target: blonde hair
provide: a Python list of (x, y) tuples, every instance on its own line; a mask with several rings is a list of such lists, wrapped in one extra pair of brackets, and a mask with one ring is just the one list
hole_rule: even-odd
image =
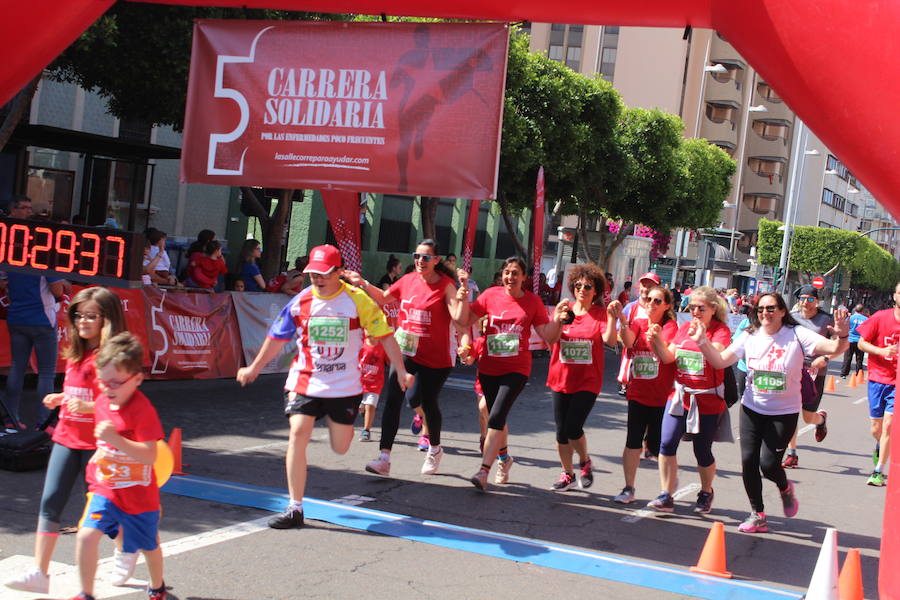
[(716, 307), (712, 316), (722, 323), (726, 323), (729, 306), (726, 300), (720, 297), (714, 288), (707, 286), (702, 286), (692, 289), (691, 297), (699, 297), (708, 305)]
[(92, 300), (98, 304), (103, 321), (100, 336), (100, 347), (112, 337), (126, 329), (125, 319), (121, 301), (114, 293), (104, 287), (92, 287), (83, 289), (77, 293), (71, 301), (67, 311), (68, 322), (67, 329), (69, 344), (62, 353), (62, 357), (67, 361), (74, 363), (80, 362), (88, 355), (89, 351), (88, 341), (80, 337), (75, 326), (75, 314), (81, 304)]

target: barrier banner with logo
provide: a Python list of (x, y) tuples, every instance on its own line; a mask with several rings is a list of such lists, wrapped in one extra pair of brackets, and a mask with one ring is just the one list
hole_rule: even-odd
[(234, 377), (241, 363), (240, 351), (241, 345), (231, 294), (174, 293), (149, 286), (143, 289), (146, 299), (145, 309), (151, 353), (150, 379), (202, 379)]
[(197, 20), (194, 31), (181, 166), (181, 181), (236, 186), (245, 185), (487, 199), (495, 199), (508, 43), (508, 25), (501, 23), (406, 23)]
[[(233, 292), (232, 298), (239, 328), (243, 354), (245, 363), (249, 365), (257, 355), (265, 339), (269, 328), (285, 305), (290, 301), (291, 297), (284, 294), (241, 292)], [(264, 366), (260, 373), (280, 373), (287, 372), (297, 352), (296, 344), (292, 341), (284, 346), (281, 352), (271, 361)]]

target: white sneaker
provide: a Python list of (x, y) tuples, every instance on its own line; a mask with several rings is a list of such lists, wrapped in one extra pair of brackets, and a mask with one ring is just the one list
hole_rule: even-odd
[(386, 459), (381, 454), (377, 459), (366, 464), (365, 471), (386, 477), (389, 476), (390, 470), (390, 461)]
[(497, 469), (495, 473), (495, 484), (506, 484), (509, 480), (509, 474), (514, 461), (513, 457), (509, 456), (506, 460), (497, 460)]
[(121, 551), (115, 548), (113, 562), (109, 573), (108, 580), (113, 586), (124, 586), (133, 574), (140, 554), (136, 552), (133, 553)]
[(6, 587), (16, 590), (35, 593), (44, 594), (49, 593), (49, 576), (44, 574), (38, 567), (31, 567), (33, 568), (21, 576), (8, 580), (4, 583)]
[(432, 475), (436, 473), (440, 464), (444, 452), (442, 448), (439, 447), (437, 452), (432, 452), (430, 449), (428, 453), (421, 469), (421, 473), (424, 475)]

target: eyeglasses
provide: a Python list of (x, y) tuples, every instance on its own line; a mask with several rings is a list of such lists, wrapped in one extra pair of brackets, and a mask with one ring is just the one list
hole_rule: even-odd
[(122, 381), (108, 380), (103, 379), (98, 377), (98, 379), (103, 386), (109, 389), (114, 390), (118, 389), (123, 386), (136, 377), (139, 373), (134, 373), (129, 377)]
[(701, 313), (705, 312), (707, 309), (707, 307), (703, 305), (691, 304), (687, 306), (690, 312), (692, 312), (697, 311)]
[(663, 304), (664, 300), (659, 298), (648, 298), (649, 301), (653, 304), (657, 306)]
[(74, 321), (78, 321), (83, 320), (89, 322), (93, 322), (99, 320), (103, 316), (97, 313), (88, 313), (74, 312), (73, 317)]
[(429, 263), (433, 258), (437, 258), (433, 255), (423, 254), (418, 253), (414, 253), (413, 256), (414, 260), (421, 260), (426, 263)]
[(806, 296), (800, 296), (799, 301), (803, 302), (812, 303), (818, 300), (817, 299), (816, 297)]
[(771, 305), (767, 306), (761, 306), (757, 307), (756, 311), (759, 315), (765, 312), (772, 313), (773, 313), (779, 308), (775, 305)]
[(590, 291), (594, 289), (594, 288), (593, 284), (587, 283), (579, 283), (581, 282), (573, 284), (574, 289), (582, 289), (586, 291)]

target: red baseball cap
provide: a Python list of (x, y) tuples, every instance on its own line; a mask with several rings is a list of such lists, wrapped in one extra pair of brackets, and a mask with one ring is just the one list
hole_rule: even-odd
[(639, 281), (647, 280), (651, 281), (656, 285), (660, 285), (661, 282), (659, 276), (652, 272), (648, 272), (639, 277)]
[(309, 256), (309, 262), (303, 272), (306, 273), (314, 273), (324, 275), (331, 273), (334, 269), (342, 266), (343, 262), (339, 251), (336, 247), (326, 244), (313, 248)]

